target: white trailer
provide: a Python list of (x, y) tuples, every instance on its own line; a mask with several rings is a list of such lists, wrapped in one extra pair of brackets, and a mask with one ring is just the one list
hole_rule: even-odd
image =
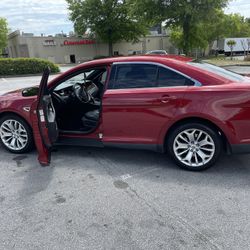
[(233, 46), (233, 54), (236, 55), (236, 54), (238, 55), (242, 54), (250, 53), (250, 37), (243, 37), (241, 38), (230, 38), (220, 39), (217, 44), (217, 41), (215, 41), (213, 46), (213, 50), (218, 51), (218, 53), (223, 54), (223, 53), (227, 56), (231, 55), (231, 50), (230, 46), (227, 45), (227, 42), (231, 40), (233, 40), (237, 43)]

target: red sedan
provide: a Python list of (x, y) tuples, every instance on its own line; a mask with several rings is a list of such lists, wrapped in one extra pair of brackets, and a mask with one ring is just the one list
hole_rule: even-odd
[(45, 70), (39, 87), (33, 87), (12, 92), (0, 96), (0, 136), (2, 145), (8, 150), (14, 153), (24, 153), (31, 149), (34, 141), (38, 152), (38, 160), (43, 165), (48, 165), (50, 161), (51, 149), (53, 145), (76, 145), (100, 147), (107, 146), (136, 149), (146, 149), (169, 154), (180, 167), (191, 170), (204, 170), (216, 162), (223, 150), (228, 153), (243, 152), (250, 152), (250, 79), (215, 66), (208, 64), (184, 59), (180, 57), (137, 56), (133, 57), (114, 58), (97, 60), (84, 63), (62, 74), (47, 84), (49, 74), (49, 70)]

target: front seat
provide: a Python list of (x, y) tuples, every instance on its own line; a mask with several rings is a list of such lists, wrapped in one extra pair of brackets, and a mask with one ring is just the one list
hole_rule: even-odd
[(84, 129), (88, 129), (88, 130), (92, 129), (96, 127), (99, 120), (99, 117), (100, 113), (99, 109), (95, 109), (97, 110), (90, 111), (85, 113), (83, 117), (82, 116), (82, 121)]

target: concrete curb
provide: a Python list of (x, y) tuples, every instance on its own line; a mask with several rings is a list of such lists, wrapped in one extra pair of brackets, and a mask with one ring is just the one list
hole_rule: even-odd
[(236, 67), (234, 66), (238, 67), (236, 66), (241, 67), (250, 67), (250, 63), (249, 65), (243, 64), (235, 64), (231, 65), (223, 65), (219, 67)]

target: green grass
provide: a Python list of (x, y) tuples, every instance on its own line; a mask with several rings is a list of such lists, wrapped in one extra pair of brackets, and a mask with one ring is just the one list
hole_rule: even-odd
[(220, 56), (216, 57), (214, 56), (202, 59), (202, 61), (207, 62), (213, 64), (217, 66), (226, 66), (239, 65), (243, 65), (250, 66), (250, 60), (240, 60), (236, 58), (234, 58), (234, 56), (232, 61), (230, 57), (226, 57), (223, 55), (224, 56)]

